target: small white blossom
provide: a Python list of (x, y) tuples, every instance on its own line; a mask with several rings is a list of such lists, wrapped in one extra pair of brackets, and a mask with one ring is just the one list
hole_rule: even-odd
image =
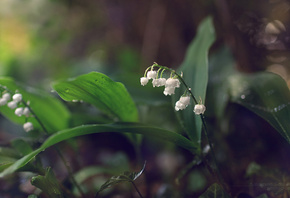
[(5, 99), (7, 100), (5, 101), (9, 101), (11, 98), (11, 97), (10, 93), (7, 93), (3, 94), (2, 98)]
[(147, 78), (150, 79), (156, 79), (157, 75), (157, 72), (155, 71), (148, 71), (147, 74)]
[(15, 115), (19, 116), (19, 117), (23, 115), (23, 107), (18, 107), (20, 108), (16, 108), (15, 111)]
[(175, 105), (175, 109), (176, 111), (183, 110), (189, 105), (190, 101), (190, 96), (181, 96), (179, 100), (180, 101), (177, 101)]
[(194, 110), (193, 110), (196, 115), (204, 114), (204, 113), (206, 109), (206, 107), (202, 104), (197, 104), (196, 106), (195, 104)]
[(18, 102), (20, 102), (22, 99), (22, 94), (16, 93), (18, 94), (14, 94), (12, 98), (13, 98), (13, 101)]
[(164, 78), (160, 78), (156, 79), (153, 79), (152, 83), (153, 85), (153, 87), (157, 86), (156, 87), (164, 86), (166, 82), (166, 79)]
[(27, 132), (31, 131), (32, 129), (33, 131), (33, 124), (31, 122), (27, 122), (23, 125), (23, 129)]
[(144, 86), (148, 83), (149, 79), (145, 77), (141, 77), (143, 78), (140, 78), (140, 82), (142, 86)]
[(0, 106), (2, 106), (6, 105), (7, 101), (5, 98), (0, 98)]
[(12, 101), (8, 103), (7, 106), (12, 109), (15, 109), (17, 106), (17, 102), (16, 101)]
[(177, 79), (172, 78), (168, 78), (166, 81), (165, 87), (170, 87), (179, 88), (180, 86), (180, 81)]
[(29, 116), (30, 112), (29, 108), (27, 107), (26, 106), (23, 110), (23, 113), (22, 114), (26, 116)]
[(163, 95), (167, 95), (165, 96), (170, 95), (171, 95), (175, 93), (175, 87), (165, 87), (165, 89), (163, 93), (165, 94)]

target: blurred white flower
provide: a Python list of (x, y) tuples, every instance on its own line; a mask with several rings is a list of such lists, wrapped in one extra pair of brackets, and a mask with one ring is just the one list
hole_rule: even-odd
[(6, 105), (7, 101), (5, 98), (0, 98), (0, 106), (2, 106)]
[(142, 86), (144, 86), (148, 83), (149, 79), (145, 77), (141, 77), (143, 78), (140, 78), (140, 82)]
[(17, 106), (17, 102), (16, 101), (12, 101), (8, 103), (7, 106), (12, 109), (15, 109)]
[(196, 106), (195, 104), (194, 110), (193, 110), (196, 115), (204, 114), (204, 113), (206, 109), (206, 107), (202, 104), (197, 104)]
[(13, 98), (13, 101), (18, 102), (20, 102), (22, 99), (22, 94), (16, 93), (18, 94), (14, 94), (12, 98)]
[(26, 106), (23, 110), (23, 113), (22, 114), (26, 116), (29, 116), (30, 112), (29, 108), (27, 107)]
[(26, 122), (25, 124), (24, 122), (23, 129), (27, 132), (28, 132), (32, 130), (33, 130), (33, 124), (30, 122)]
[(5, 101), (9, 101), (11, 98), (11, 97), (10, 93), (7, 93), (3, 94), (2, 98), (5, 99), (7, 100)]
[(150, 79), (155, 79), (157, 76), (157, 72), (155, 71), (148, 71), (147, 74), (147, 78)]
[(18, 107), (20, 108), (16, 108), (15, 111), (15, 115), (19, 116), (19, 117), (23, 115), (23, 107)]

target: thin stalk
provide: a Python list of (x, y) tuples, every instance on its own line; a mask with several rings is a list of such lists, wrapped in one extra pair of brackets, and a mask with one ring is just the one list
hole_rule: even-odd
[(133, 185), (138, 194), (139, 194), (140, 198), (143, 198), (142, 194), (140, 192), (134, 182), (135, 181), (131, 181), (131, 182)]
[[(62, 153), (57, 146), (53, 146), (56, 150), (60, 158), (67, 170), (70, 178), (72, 182), (76, 187), (80, 193), (83, 198), (85, 197), (85, 195), (80, 186), (76, 181), (73, 175), (73, 173), (70, 167), (67, 163)], [(46, 135), (48, 135), (48, 132), (44, 125), (39, 118), (26, 102), (23, 99), (22, 102), (25, 106), (29, 108), (29, 110), (34, 116), (37, 121), (40, 125)]]

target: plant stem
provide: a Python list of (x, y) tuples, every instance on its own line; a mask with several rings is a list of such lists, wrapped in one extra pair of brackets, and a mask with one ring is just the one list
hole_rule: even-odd
[(140, 192), (134, 182), (135, 181), (131, 181), (131, 182), (136, 190), (140, 197), (141, 198), (143, 198), (142, 194)]
[[(68, 172), (68, 174), (72, 182), (76, 187), (80, 193), (83, 198), (85, 197), (85, 195), (80, 186), (76, 181), (73, 175), (73, 173), (70, 167), (67, 163), (62, 153), (58, 147), (57, 146), (53, 146), (56, 150), (61, 160), (66, 168)], [(44, 125), (39, 118), (26, 102), (23, 99), (22, 102), (25, 106), (29, 108), (29, 110), (34, 116), (37, 121), (40, 125), (46, 135), (48, 135), (48, 132)]]

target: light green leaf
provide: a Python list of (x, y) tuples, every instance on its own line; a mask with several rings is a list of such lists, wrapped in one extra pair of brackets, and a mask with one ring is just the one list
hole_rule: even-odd
[(285, 81), (282, 78), (275, 74), (266, 72), (261, 72), (250, 75), (242, 74), (234, 75), (229, 78), (231, 100), (235, 102), (244, 106), (255, 113), (260, 116), (267, 121), (286, 139), (289, 144), (290, 142), (290, 93)]
[(44, 176), (40, 175), (32, 177), (31, 182), (31, 184), (35, 186), (40, 189), (51, 198), (60, 198), (64, 197), (59, 183), (50, 167), (46, 169), (45, 174)]
[(219, 186), (221, 185), (219, 185), (215, 183), (216, 184), (211, 185), (199, 198), (230, 198), (230, 196)]
[[(192, 42), (187, 50), (186, 56), (182, 64), (178, 70), (179, 73), (183, 72), (184, 76), (183, 78), (185, 82), (191, 89), (193, 93), (197, 100), (201, 97), (202, 101), (205, 101), (206, 92), (208, 80), (208, 52), (211, 46), (215, 40), (215, 33), (213, 24), (211, 16), (203, 20), (198, 29), (197, 35)], [(200, 117), (195, 115), (193, 112), (194, 106), (193, 101), (186, 109), (180, 112), (177, 112), (178, 116), (180, 116), (181, 123), (184, 127), (188, 135), (195, 143), (199, 143), (201, 138), (201, 133), (202, 123)], [(179, 89), (177, 89), (173, 99), (174, 104), (184, 92), (186, 88), (182, 87)]]
[[(0, 85), (5, 86), (14, 93), (17, 89), (22, 95), (25, 102), (30, 101), (30, 106), (33, 111), (36, 115), (41, 121), (44, 125), (48, 132), (51, 133), (64, 129), (68, 127), (68, 122), (70, 115), (66, 107), (58, 100), (45, 92), (28, 87), (24, 87), (15, 81), (11, 78), (7, 77), (0, 77)], [(0, 112), (6, 117), (12, 121), (19, 124), (25, 124), (25, 116), (18, 117), (14, 114), (14, 110), (12, 110), (5, 105), (0, 107)], [(41, 129), (41, 127), (35, 118), (29, 118), (28, 120), (33, 123), (34, 128)]]
[(147, 135), (152, 138), (156, 138), (174, 143), (174, 144), (190, 151), (194, 153), (199, 152), (198, 148), (191, 141), (177, 133), (173, 132), (167, 130), (146, 125), (138, 123), (115, 123), (113, 124), (103, 124), (85, 125), (73, 128), (60, 131), (50, 136), (39, 148), (27, 155), (18, 160), (12, 165), (0, 173), (0, 177), (2, 177), (13, 173), (22, 167), (33, 159), (37, 155), (41, 152), (50, 147), (62, 141), (67, 140), (71, 138), (95, 133), (112, 132), (126, 133), (139, 134)]
[(18, 139), (11, 140), (13, 141), (11, 143), (13, 147), (14, 148), (23, 156), (32, 152), (33, 150), (29, 143), (28, 143), (24, 140), (20, 138)]
[(76, 78), (68, 80), (58, 82), (53, 84), (53, 87), (62, 98), (67, 101), (75, 101), (73, 100), (83, 101), (92, 104), (105, 113), (109, 115), (113, 116), (117, 118), (121, 121), (126, 121), (131, 122), (138, 121), (138, 114), (137, 109), (131, 97), (124, 86), (124, 85), (118, 82), (115, 82), (105, 75), (101, 73), (95, 72), (91, 72), (91, 73), (79, 76)]

